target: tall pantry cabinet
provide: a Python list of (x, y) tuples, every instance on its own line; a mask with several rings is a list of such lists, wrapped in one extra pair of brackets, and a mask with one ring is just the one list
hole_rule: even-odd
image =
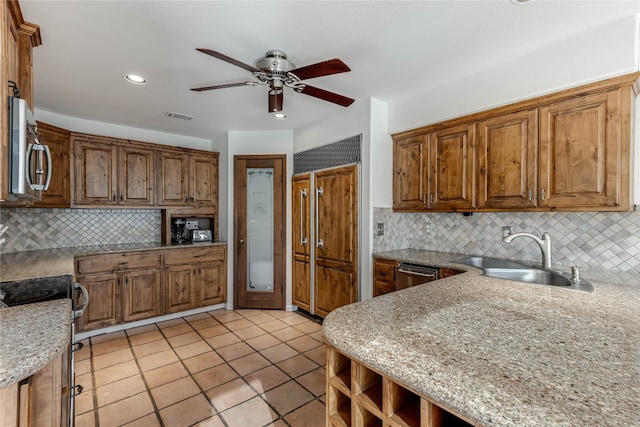
[(316, 315), (325, 316), (334, 309), (358, 301), (358, 169), (357, 165), (351, 165), (294, 176), (292, 193), (293, 203), (293, 281), (292, 298), (295, 305)]

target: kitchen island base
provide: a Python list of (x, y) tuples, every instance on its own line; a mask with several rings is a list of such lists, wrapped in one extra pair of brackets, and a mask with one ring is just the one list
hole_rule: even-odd
[(453, 412), (381, 374), (366, 365), (347, 356), (327, 344), (326, 365), (327, 408), (326, 415), (326, 427), (368, 427), (372, 426), (395, 427), (468, 427), (474, 424)]

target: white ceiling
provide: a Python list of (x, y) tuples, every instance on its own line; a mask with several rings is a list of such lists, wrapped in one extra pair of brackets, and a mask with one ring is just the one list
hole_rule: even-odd
[[(189, 136), (213, 139), (228, 131), (296, 129), (341, 112), (342, 107), (289, 90), (285, 91), (284, 108), (288, 116), (283, 122), (273, 119), (267, 111), (267, 90), (265, 86), (232, 88), (201, 93), (189, 91), (193, 87), (249, 80), (254, 78), (249, 72), (196, 51), (198, 47), (213, 49), (251, 65), (269, 49), (283, 50), (298, 67), (337, 57), (350, 66), (352, 72), (308, 80), (309, 84), (354, 98), (360, 104), (373, 97), (389, 103), (523, 55), (588, 29), (640, 12), (640, 1), (535, 1), (517, 6), (509, 0), (477, 1), (135, 1), (20, 1), (25, 20), (40, 25), (43, 44), (34, 50), (35, 107), (63, 115)], [(123, 77), (127, 73), (142, 74), (149, 82), (144, 86), (128, 84)], [(189, 122), (163, 117), (168, 111), (196, 116)]]

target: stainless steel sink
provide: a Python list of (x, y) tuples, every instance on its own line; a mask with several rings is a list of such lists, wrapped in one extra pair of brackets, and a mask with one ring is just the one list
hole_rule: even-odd
[(511, 269), (532, 268), (528, 265), (514, 261), (483, 257), (479, 256), (472, 256), (459, 260), (452, 261), (454, 262), (467, 265), (476, 267), (482, 269), (490, 268)]
[(497, 278), (519, 281), (523, 282), (557, 286), (565, 286), (570, 287), (572, 284), (571, 280), (559, 273), (545, 270), (530, 268), (515, 268), (511, 269), (503, 268), (488, 268), (483, 269), (486, 276)]
[(458, 263), (473, 266), (482, 269), (485, 276), (496, 278), (538, 284), (563, 287), (590, 292), (594, 290), (592, 284), (585, 280), (581, 280), (577, 283), (574, 283), (569, 275), (561, 272), (536, 268), (526, 264), (515, 261), (506, 260), (476, 256), (472, 256), (463, 259), (452, 261)]

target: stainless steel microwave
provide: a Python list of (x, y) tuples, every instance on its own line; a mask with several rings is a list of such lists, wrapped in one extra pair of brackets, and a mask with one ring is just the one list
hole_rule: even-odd
[(9, 116), (8, 120), (9, 142), (9, 200), (16, 200), (20, 198), (30, 198), (41, 199), (42, 191), (46, 191), (51, 180), (52, 168), (51, 155), (48, 147), (40, 143), (37, 132), (37, 126), (33, 115), (24, 99), (9, 96)]

